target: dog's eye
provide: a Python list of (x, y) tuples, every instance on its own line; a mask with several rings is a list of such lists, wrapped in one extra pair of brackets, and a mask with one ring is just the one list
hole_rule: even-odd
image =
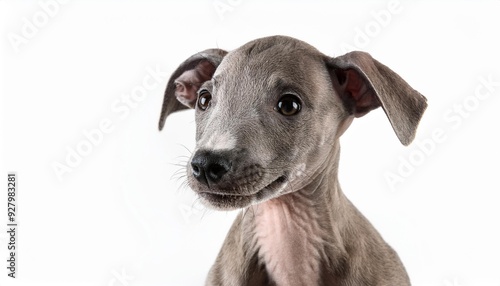
[(287, 94), (283, 96), (282, 96), (274, 109), (284, 116), (291, 116), (297, 114), (301, 109), (301, 105), (300, 101), (297, 96), (296, 96), (292, 94)]
[(209, 107), (209, 103), (210, 103), (212, 97), (210, 93), (206, 90), (201, 90), (199, 93), (198, 101), (197, 103), (199, 108), (204, 111), (205, 110)]

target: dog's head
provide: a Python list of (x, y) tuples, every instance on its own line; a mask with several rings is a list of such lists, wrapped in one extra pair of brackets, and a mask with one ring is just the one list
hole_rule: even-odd
[[(359, 117), (378, 107), (382, 106), (397, 136), (404, 145), (408, 145), (414, 138), (418, 123), (427, 105), (424, 97), (412, 88), (394, 72), (364, 52), (354, 52), (331, 59), (304, 42), (284, 36), (275, 36), (255, 40), (229, 53), (219, 49), (211, 49), (194, 55), (181, 64), (169, 80), (165, 94), (159, 126), (161, 130), (168, 115), (181, 109), (192, 108), (196, 109), (196, 148), (187, 167), (188, 183), (207, 205), (220, 209), (236, 209), (294, 191), (302, 185), (327, 162), (334, 144), (355, 117)], [(301, 173), (309, 175), (296, 176)]]

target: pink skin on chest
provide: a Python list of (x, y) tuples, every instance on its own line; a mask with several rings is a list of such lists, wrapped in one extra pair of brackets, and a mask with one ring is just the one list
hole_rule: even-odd
[(267, 271), (277, 285), (315, 285), (319, 280), (320, 253), (317, 247), (321, 242), (321, 230), (317, 222), (317, 215), (307, 199), (296, 194), (291, 194), (287, 196), (275, 199), (253, 206), (255, 213), (255, 231), (260, 258), (264, 260)]

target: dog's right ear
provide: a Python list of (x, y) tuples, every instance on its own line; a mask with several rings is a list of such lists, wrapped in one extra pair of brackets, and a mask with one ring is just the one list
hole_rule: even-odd
[(210, 80), (219, 64), (227, 53), (226, 51), (219, 49), (209, 49), (196, 54), (190, 57), (186, 60), (177, 68), (168, 81), (164, 97), (161, 114), (159, 122), (159, 130), (163, 129), (166, 119), (171, 113), (188, 108), (194, 108), (197, 98), (197, 92), (200, 86), (206, 81)]

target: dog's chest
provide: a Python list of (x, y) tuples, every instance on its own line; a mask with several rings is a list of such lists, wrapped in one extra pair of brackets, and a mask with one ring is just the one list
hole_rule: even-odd
[(283, 200), (279, 198), (261, 204), (256, 207), (255, 226), (257, 245), (259, 248), (259, 256), (265, 263), (267, 272), (277, 285), (315, 285), (319, 281), (320, 265), (320, 260), (321, 230), (317, 222), (317, 215), (306, 202), (299, 199), (289, 200)]

